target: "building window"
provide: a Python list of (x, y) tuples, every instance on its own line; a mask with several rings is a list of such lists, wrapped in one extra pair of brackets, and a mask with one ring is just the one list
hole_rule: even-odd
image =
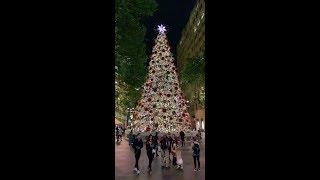
[(194, 26), (194, 32), (198, 31), (197, 30), (196, 26), (195, 28)]
[(204, 15), (204, 11), (201, 16), (201, 19), (203, 19)]
[(197, 24), (198, 27), (200, 24), (200, 19)]

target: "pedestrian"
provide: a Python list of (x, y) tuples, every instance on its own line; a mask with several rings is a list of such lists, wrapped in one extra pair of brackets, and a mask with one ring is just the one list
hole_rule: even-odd
[(175, 141), (172, 145), (171, 153), (173, 158), (172, 159), (172, 164), (174, 167), (178, 164), (176, 162), (177, 160), (176, 156), (176, 152), (177, 146), (176, 148), (176, 144)]
[(116, 137), (118, 143), (119, 141), (119, 129), (120, 128), (116, 127)]
[(132, 129), (128, 135), (128, 138), (129, 146), (133, 145), (134, 139), (134, 137), (135, 139)]
[(121, 128), (119, 128), (118, 131), (118, 142), (119, 140), (122, 141), (122, 136), (123, 132)]
[(185, 132), (184, 134), (183, 130), (180, 131), (180, 135), (182, 146), (182, 148), (185, 144)]
[(169, 145), (168, 149), (169, 153), (169, 158), (168, 156), (169, 160), (170, 161), (171, 161), (170, 154), (171, 156), (171, 151), (173, 140), (170, 134), (169, 132), (167, 140), (168, 142), (168, 147)]
[(161, 167), (164, 168), (164, 167), (168, 168), (169, 166), (169, 160), (168, 162), (169, 153), (168, 146), (169, 148), (168, 141), (166, 135), (164, 135), (160, 141), (161, 155)]
[(154, 135), (152, 140), (153, 142), (154, 147), (156, 154), (157, 158), (159, 156), (158, 153), (158, 132), (156, 132), (155, 135)]
[(181, 150), (178, 146), (176, 151), (177, 163), (177, 169), (181, 169), (182, 171), (183, 167), (183, 162), (181, 152)]
[(141, 150), (143, 147), (143, 142), (141, 136), (137, 136), (139, 137), (135, 140), (134, 144), (135, 156), (135, 166), (134, 171), (138, 174), (140, 173), (139, 166), (139, 159), (141, 154)]
[[(200, 153), (200, 148), (199, 144), (195, 139), (194, 142), (192, 149), (193, 153), (194, 165), (195, 169), (194, 167), (194, 171), (200, 171), (200, 159), (199, 161)], [(196, 164), (197, 166), (196, 160), (198, 163), (198, 168), (197, 168)]]
[(152, 136), (148, 136), (148, 138), (146, 142), (146, 148), (147, 156), (149, 160), (148, 169), (148, 170), (151, 175), (152, 169), (151, 165), (153, 160), (155, 151), (154, 150), (152, 142)]

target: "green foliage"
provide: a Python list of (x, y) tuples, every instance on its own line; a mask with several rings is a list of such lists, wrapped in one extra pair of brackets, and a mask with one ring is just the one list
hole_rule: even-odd
[(141, 87), (145, 79), (147, 72), (145, 65), (147, 62), (147, 56), (145, 50), (145, 45), (144, 40), (146, 29), (143, 23), (147, 17), (153, 14), (157, 7), (155, 0), (116, 0), (115, 9), (115, 64), (117, 68), (116, 71), (117, 75), (115, 80), (120, 83), (125, 84), (118, 88), (116, 95), (122, 93), (123, 97), (115, 101), (122, 101), (118, 103), (119, 107), (118, 109), (123, 106), (129, 107), (133, 107), (140, 95), (136, 88)]
[(205, 95), (204, 91), (205, 83), (205, 58), (201, 56), (198, 57), (190, 58), (184, 66), (181, 72), (181, 84), (187, 99), (191, 101), (191, 103), (198, 104), (196, 105), (200, 106), (204, 107), (205, 101)]
[(203, 57), (193, 57), (195, 58), (190, 58), (184, 66), (181, 72), (181, 78), (183, 87), (184, 86), (191, 86), (189, 85), (195, 86), (193, 85), (200, 86), (204, 86), (205, 82), (205, 58)]

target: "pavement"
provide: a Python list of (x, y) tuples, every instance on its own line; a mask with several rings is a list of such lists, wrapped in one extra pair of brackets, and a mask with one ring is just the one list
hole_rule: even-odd
[(201, 151), (200, 156), (201, 171), (197, 172), (193, 172), (194, 166), (191, 147), (191, 142), (186, 143), (186, 146), (182, 148), (182, 155), (184, 170), (177, 170), (172, 167), (168, 169), (161, 169), (160, 160), (160, 156), (154, 158), (152, 165), (152, 173), (150, 176), (147, 170), (148, 164), (148, 159), (146, 154), (145, 143), (142, 150), (139, 162), (140, 174), (138, 175), (133, 172), (135, 162), (134, 153), (130, 148), (128, 144), (128, 141), (124, 139), (120, 144), (115, 142), (115, 179), (118, 180), (205, 180), (205, 152), (204, 143), (201, 143), (200, 147)]

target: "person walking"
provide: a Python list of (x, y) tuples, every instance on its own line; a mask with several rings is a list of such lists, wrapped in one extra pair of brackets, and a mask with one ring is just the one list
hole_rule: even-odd
[(152, 167), (151, 167), (154, 156), (155, 151), (153, 147), (152, 140), (152, 136), (148, 136), (148, 138), (146, 142), (146, 148), (147, 156), (149, 160), (148, 169), (148, 170), (151, 175), (152, 169)]
[(128, 138), (129, 146), (132, 146), (135, 138), (132, 130), (131, 130), (129, 134), (128, 133)]
[(122, 139), (122, 136), (123, 132), (122, 128), (119, 128), (118, 137), (121, 143)]
[(168, 144), (169, 148), (168, 146), (169, 158), (168, 156), (170, 163), (171, 161), (171, 157), (170, 159), (172, 145), (173, 141), (173, 139), (169, 133), (167, 140), (168, 142)]
[(139, 166), (139, 159), (141, 154), (141, 150), (143, 147), (143, 142), (141, 136), (137, 136), (139, 137), (135, 140), (134, 144), (135, 156), (135, 166), (134, 171), (138, 174), (140, 173)]
[(185, 144), (185, 134), (181, 129), (180, 134), (181, 142), (182, 146), (181, 144), (182, 148)]
[(183, 161), (181, 153), (181, 148), (179, 147), (177, 147), (176, 152), (177, 166), (176, 168), (179, 169), (181, 169), (182, 171), (183, 167)]
[(172, 145), (171, 152), (173, 158), (172, 159), (172, 164), (175, 168), (177, 164), (176, 150), (177, 148), (176, 145), (176, 144), (175, 141)]
[(169, 152), (168, 148), (169, 146), (168, 141), (166, 135), (164, 135), (160, 141), (161, 155), (161, 166), (162, 168), (167, 167), (168, 169), (169, 165), (169, 160), (168, 162)]
[[(195, 139), (194, 142), (192, 149), (193, 153), (194, 165), (195, 169), (194, 167), (194, 171), (200, 171), (200, 159), (199, 161), (200, 153), (200, 148), (199, 144)], [(198, 163), (198, 168), (197, 168), (196, 164), (197, 166), (196, 160)]]
[(152, 139), (152, 140), (156, 154), (157, 158), (159, 156), (158, 153), (158, 133), (156, 132)]
[(116, 137), (118, 143), (119, 141), (119, 131), (120, 131), (117, 125), (116, 130)]

